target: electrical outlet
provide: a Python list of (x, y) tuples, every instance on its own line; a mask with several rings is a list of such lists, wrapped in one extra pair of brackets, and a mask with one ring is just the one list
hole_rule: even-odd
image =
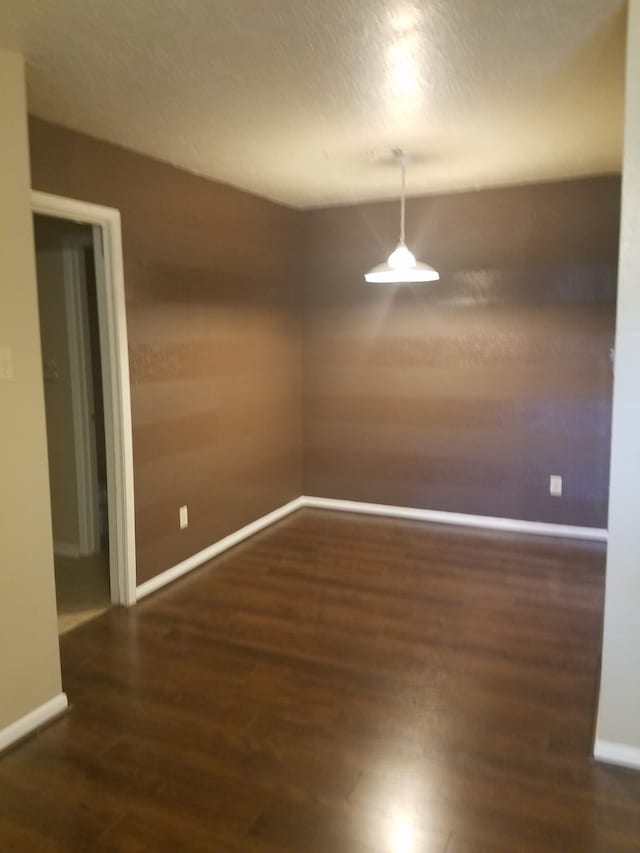
[(188, 527), (188, 509), (186, 505), (179, 508), (179, 521), (180, 529), (184, 529)]
[(549, 491), (552, 496), (557, 497), (562, 496), (563, 487), (563, 483), (562, 476), (558, 475), (550, 475), (549, 484)]

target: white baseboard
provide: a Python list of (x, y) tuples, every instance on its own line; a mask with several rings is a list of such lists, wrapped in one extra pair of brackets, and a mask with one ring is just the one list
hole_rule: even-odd
[(136, 600), (142, 599), (265, 528), (303, 507), (378, 515), (443, 524), (449, 524), (509, 532), (607, 542), (607, 530), (603, 529), (456, 513), (432, 510), (309, 496), (301, 496), (222, 539), (164, 572), (137, 586), (136, 591)]
[(309, 496), (302, 496), (301, 505), (305, 507), (378, 515), (443, 524), (458, 525), (476, 528), (516, 533), (523, 533), (544, 536), (569, 538), (607, 542), (607, 530), (603, 529), (506, 518), (483, 516), (424, 509)]
[(640, 770), (640, 748), (603, 740), (597, 737), (594, 746), (594, 758), (599, 761), (629, 768)]
[(79, 544), (75, 543), (63, 542), (54, 541), (54, 554), (61, 556), (72, 557), (79, 557), (81, 554), (81, 550)]
[(25, 737), (63, 713), (68, 706), (68, 701), (65, 693), (60, 693), (35, 709), (8, 726), (0, 730), (0, 753), (13, 744)]
[(136, 587), (136, 600), (143, 598), (229, 549), (292, 513), (303, 506), (303, 498), (297, 498), (227, 536), (189, 558)]

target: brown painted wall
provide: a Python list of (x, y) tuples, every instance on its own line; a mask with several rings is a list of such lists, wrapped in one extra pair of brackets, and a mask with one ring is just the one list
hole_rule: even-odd
[[(606, 526), (612, 374), (608, 351), (613, 342), (620, 183), (616, 176), (409, 200), (409, 244), (443, 273), (437, 286), (366, 286), (361, 274), (390, 253), (397, 228), (397, 204), (380, 203), (300, 213), (34, 118), (30, 123), (33, 187), (119, 208), (122, 213), (133, 407), (138, 582), (145, 580), (301, 493), (481, 514), (599, 526)], [(547, 479), (552, 472), (564, 475), (564, 498), (550, 498)], [(301, 369), (300, 262), (304, 272), (304, 357)], [(189, 504), (190, 528), (178, 530), (177, 509)], [(304, 460), (301, 448), (301, 386), (303, 390)]]
[[(118, 208), (122, 216), (132, 393), (138, 582), (142, 582), (301, 493), (300, 358), (299, 290), (295, 255), (300, 217), (289, 209), (108, 144), (32, 118), (30, 125), (32, 181), (34, 188)], [(178, 506), (189, 504), (189, 529), (178, 530)]]
[[(304, 462), (306, 494), (470, 513), (606, 527), (612, 381), (609, 348), (613, 345), (620, 188), (619, 177), (605, 177), (410, 200), (408, 207), (408, 243), (420, 258), (435, 265), (443, 275), (440, 284), (397, 287), (365, 285), (362, 273), (388, 256), (397, 235), (397, 205), (385, 203), (317, 210), (305, 215)], [(564, 476), (564, 498), (549, 496), (549, 474)]]

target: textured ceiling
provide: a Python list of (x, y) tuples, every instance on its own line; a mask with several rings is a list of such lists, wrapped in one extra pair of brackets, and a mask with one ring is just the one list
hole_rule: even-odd
[(302, 207), (390, 196), (397, 192), (397, 172), (384, 162), (387, 149), (402, 146), (413, 157), (408, 179), (411, 194), (619, 170), (621, 155), (625, 8), (619, 0), (174, 0), (0, 0), (0, 47), (23, 51), (27, 59), (30, 109), (37, 115), (288, 204)]

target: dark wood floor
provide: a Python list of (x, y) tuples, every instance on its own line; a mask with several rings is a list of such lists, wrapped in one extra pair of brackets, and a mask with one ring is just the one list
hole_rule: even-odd
[(64, 683), (74, 707), (66, 717), (0, 759), (0, 851), (166, 851), (364, 853), (514, 853), (518, 851), (627, 853), (640, 850), (640, 775), (595, 764), (589, 759), (600, 644), (604, 554), (602, 547), (304, 510), (128, 611), (114, 610), (62, 638)]

